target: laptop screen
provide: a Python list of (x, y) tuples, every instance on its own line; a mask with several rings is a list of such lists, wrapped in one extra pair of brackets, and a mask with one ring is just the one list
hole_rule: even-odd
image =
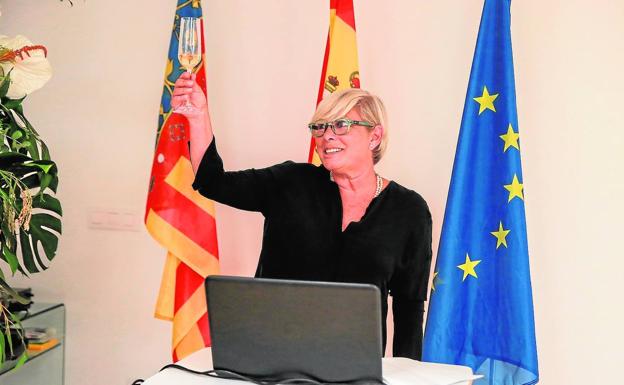
[(322, 382), (344, 382), (359, 381), (382, 382), (381, 359), (382, 355), (380, 293), (375, 285), (329, 283), (216, 276), (206, 278), (206, 289), (214, 368), (227, 370), (255, 378), (281, 380), (291, 378), (309, 378)]

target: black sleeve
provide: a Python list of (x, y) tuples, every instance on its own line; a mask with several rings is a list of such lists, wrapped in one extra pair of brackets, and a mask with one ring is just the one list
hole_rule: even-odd
[(280, 176), (295, 163), (288, 162), (262, 169), (251, 169), (239, 171), (224, 171), (223, 162), (217, 151), (214, 137), (200, 163), (192, 187), (202, 195), (217, 202), (248, 211), (258, 211), (266, 214), (271, 207), (271, 203), (280, 184)]
[(431, 231), (432, 225), (431, 216), (426, 204), (422, 199), (422, 205), (416, 213), (417, 219), (409, 238), (404, 257), (393, 275), (389, 284), (390, 291), (393, 297), (393, 315), (394, 323), (393, 356), (410, 358), (420, 360), (422, 352), (424, 302), (427, 297), (427, 290), (432, 253), (431, 246)]

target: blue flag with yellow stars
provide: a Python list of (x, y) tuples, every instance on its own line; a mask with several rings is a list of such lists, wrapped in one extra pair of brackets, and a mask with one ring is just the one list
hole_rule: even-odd
[(423, 361), (465, 365), (484, 376), (475, 385), (535, 384), (538, 380), (538, 369), (524, 204), (525, 200), (521, 164), (510, 28), (510, 0), (485, 0), (463, 114), (446, 208), (427, 319), (423, 351)]

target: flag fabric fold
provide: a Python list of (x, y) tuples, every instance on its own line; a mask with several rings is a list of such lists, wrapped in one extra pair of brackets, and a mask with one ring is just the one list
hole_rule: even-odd
[[(189, 126), (186, 118), (171, 111), (170, 101), (175, 81), (184, 70), (177, 59), (179, 24), (181, 17), (202, 17), (201, 0), (178, 0), (169, 48), (158, 125), (157, 137), (146, 207), (145, 222), (148, 232), (167, 252), (155, 313), (155, 317), (173, 322), (172, 353), (174, 362), (200, 349), (210, 345), (206, 301), (203, 283), (206, 276), (219, 273), (219, 263), (214, 204), (191, 189), (194, 177), (189, 152)], [(204, 64), (204, 47), (202, 38), (202, 60), (196, 70), (196, 82), (206, 93), (206, 82)]]
[[(317, 99), (317, 105), (329, 93), (346, 88), (360, 88), (356, 34), (353, 0), (330, 0), (330, 10), (329, 29), (322, 69), (321, 77)], [(320, 166), (320, 160), (315, 151), (314, 139), (312, 137), (310, 145), (308, 162)]]
[(424, 341), (423, 360), (427, 361), (470, 366), (477, 373), (485, 376), (474, 384), (533, 384), (538, 382), (538, 370), (528, 252), (523, 179), (522, 175), (510, 27), (510, 0), (485, 0), (466, 98), (446, 207), (429, 307)]

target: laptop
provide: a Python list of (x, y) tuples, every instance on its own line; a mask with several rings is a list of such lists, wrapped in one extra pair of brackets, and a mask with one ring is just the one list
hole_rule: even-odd
[(274, 381), (305, 378), (324, 383), (343, 383), (347, 382), (382, 383), (382, 350), (380, 292), (375, 285), (352, 284), (214, 276), (209, 276), (205, 282), (212, 346), (213, 369), (230, 371), (256, 379)]

